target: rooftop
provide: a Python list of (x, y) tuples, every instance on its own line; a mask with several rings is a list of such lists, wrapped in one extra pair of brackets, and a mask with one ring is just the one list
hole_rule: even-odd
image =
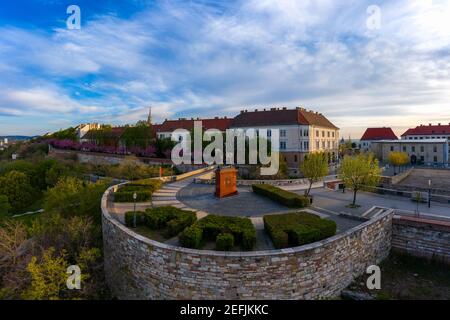
[(390, 127), (383, 127), (381, 128), (367, 128), (365, 132), (360, 140), (373, 141), (382, 140), (386, 140), (390, 139), (397, 140), (398, 138)]
[(328, 128), (338, 129), (335, 125), (328, 120), (322, 113), (316, 112), (302, 108), (288, 109), (284, 107), (282, 108), (274, 108), (259, 110), (256, 109), (253, 111), (244, 110), (233, 119), (231, 126), (236, 128), (243, 127), (261, 126), (284, 125), (311, 125)]
[(403, 136), (412, 135), (431, 135), (446, 134), (450, 134), (450, 123), (448, 124), (443, 124), (439, 123), (436, 125), (432, 125), (431, 123), (428, 125), (421, 125), (414, 128), (409, 128), (406, 132), (402, 134), (402, 138)]

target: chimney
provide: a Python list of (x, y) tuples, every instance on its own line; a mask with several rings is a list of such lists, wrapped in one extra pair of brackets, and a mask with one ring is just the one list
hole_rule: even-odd
[(287, 110), (287, 108), (285, 107), (283, 107), (282, 110)]
[(254, 109), (254, 112), (258, 112), (258, 110), (256, 109)]
[(218, 119), (220, 118), (216, 116), (214, 119)]
[(275, 108), (270, 108), (271, 111), (275, 111), (277, 109)]
[(429, 122), (429, 126), (432, 126), (431, 122), (430, 124)]
[(438, 123), (438, 126), (441, 126), (441, 123)]

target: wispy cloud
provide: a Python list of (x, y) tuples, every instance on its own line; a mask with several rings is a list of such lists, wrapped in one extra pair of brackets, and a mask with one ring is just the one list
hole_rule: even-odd
[[(382, 14), (381, 29), (372, 31), (366, 28), (368, 1), (350, 1), (343, 3), (329, 0), (285, 1), (252, 0), (225, 3), (210, 1), (186, 2), (158, 2), (125, 19), (109, 14), (98, 15), (85, 22), (81, 30), (69, 30), (58, 28), (47, 30), (26, 29), (12, 26), (0, 26), (0, 62), (1, 77), (0, 114), (25, 117), (41, 112), (72, 115), (74, 120), (95, 119), (117, 123), (132, 122), (146, 117), (148, 105), (152, 105), (155, 118), (160, 121), (168, 117), (224, 114), (231, 115), (244, 108), (284, 105), (290, 107), (301, 105), (323, 112), (347, 133), (359, 134), (358, 126), (391, 125), (395, 127), (414, 126), (423, 121), (450, 120), (449, 100), (450, 96), (450, 1), (397, 0), (379, 2)], [(13, 129), (14, 118), (8, 117), (9, 130)]]

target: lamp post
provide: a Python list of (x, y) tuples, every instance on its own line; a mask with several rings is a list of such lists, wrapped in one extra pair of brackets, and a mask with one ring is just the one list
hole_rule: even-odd
[(428, 206), (430, 209), (431, 205), (431, 184), (432, 182), (430, 178), (428, 181), (429, 188), (428, 191)]
[(134, 210), (133, 223), (135, 229), (136, 227), (136, 207), (137, 193), (135, 192), (133, 194), (134, 206)]

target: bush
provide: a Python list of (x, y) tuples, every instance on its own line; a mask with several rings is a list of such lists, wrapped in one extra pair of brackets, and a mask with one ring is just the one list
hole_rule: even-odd
[(162, 183), (160, 180), (156, 179), (142, 179), (140, 180), (133, 181), (126, 185), (128, 187), (140, 187), (144, 188), (152, 193), (162, 187)]
[(234, 246), (234, 237), (232, 234), (228, 233), (220, 233), (216, 238), (216, 246), (217, 250), (226, 251), (230, 251)]
[(185, 229), (180, 235), (180, 241), (181, 245), (185, 247), (199, 249), (201, 245), (203, 232), (201, 228), (195, 224)]
[[(125, 225), (128, 227), (134, 227), (134, 211), (130, 211), (125, 213)], [(143, 225), (145, 222), (145, 213), (141, 211), (136, 211), (136, 226)]]
[(120, 189), (115, 193), (114, 194), (114, 202), (134, 202), (133, 196), (135, 192), (137, 196), (136, 202), (142, 202), (151, 200), (152, 194), (152, 192), (148, 191), (121, 191), (121, 189)]
[[(240, 245), (243, 250), (252, 250), (256, 243), (256, 231), (250, 219), (246, 218), (221, 216), (213, 215), (209, 215), (197, 221), (194, 225), (202, 230), (202, 240), (217, 241), (217, 238), (220, 234), (227, 233), (233, 236), (235, 244)], [(182, 242), (182, 246), (191, 247), (190, 246)]]
[(324, 239), (334, 235), (336, 232), (336, 224), (333, 220), (323, 219), (316, 215), (304, 212), (300, 212), (298, 213), (293, 213), (274, 215), (268, 215), (264, 216), (264, 223), (265, 229), (271, 237), (273, 243), (276, 248), (283, 248), (302, 245), (310, 243)]
[(277, 187), (270, 185), (260, 184), (252, 185), (252, 189), (255, 193), (269, 198), (280, 203), (289, 207), (303, 208), (310, 205), (310, 198), (303, 195), (299, 195), (295, 193), (287, 191)]
[(145, 223), (150, 229), (157, 230), (167, 228), (166, 233), (166, 237), (172, 237), (177, 235), (187, 227), (193, 224), (197, 220), (195, 212), (190, 211), (182, 210), (178, 208), (169, 206), (147, 209), (145, 213)]

